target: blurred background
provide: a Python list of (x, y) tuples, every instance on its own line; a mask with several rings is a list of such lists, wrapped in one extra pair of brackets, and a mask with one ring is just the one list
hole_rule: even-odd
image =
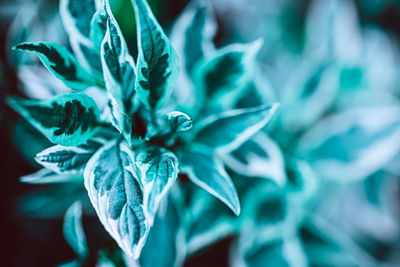
[[(246, 43), (262, 38), (263, 44), (257, 57), (258, 67), (254, 74), (258, 93), (264, 102), (281, 102), (280, 111), (269, 134), (285, 155), (295, 156), (305, 161), (320, 182), (308, 209), (329, 221), (341, 234), (337, 235), (357, 259), (355, 266), (377, 266), (384, 263), (395, 266), (400, 266), (400, 64), (399, 52), (400, 24), (400, 1), (394, 0), (323, 1), (315, 0), (210, 0), (217, 24), (217, 31), (213, 42), (218, 48), (231, 43)], [(19, 95), (40, 100), (66, 90), (37, 61), (11, 51), (12, 46), (23, 41), (53, 41), (68, 47), (68, 40), (58, 14), (58, 0), (3, 0), (0, 4), (0, 126), (1, 220), (1, 266), (54, 266), (75, 257), (62, 236), (62, 213), (72, 200), (58, 198), (59, 194), (86, 197), (81, 188), (38, 186), (20, 183), (19, 177), (36, 171), (38, 167), (31, 156), (51, 145), (48, 141), (3, 103), (6, 95)], [(230, 266), (234, 236), (228, 236), (188, 258), (184, 266)], [(157, 18), (168, 34), (175, 21), (188, 4), (190, 0), (148, 0)], [(132, 54), (136, 54), (136, 35), (132, 9), (129, 0), (111, 0), (112, 8), (120, 25)], [(110, 241), (96, 218), (84, 217), (85, 230), (90, 240), (91, 250), (110, 245)], [(346, 261), (336, 260), (342, 254), (327, 254), (325, 263), (312, 264), (314, 255), (325, 251), (313, 252), (309, 228), (302, 231), (307, 256), (312, 266), (347, 266)]]

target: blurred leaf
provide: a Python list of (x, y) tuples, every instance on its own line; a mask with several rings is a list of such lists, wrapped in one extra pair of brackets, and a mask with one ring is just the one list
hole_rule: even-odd
[(89, 252), (85, 234), (83, 230), (82, 221), (82, 204), (78, 201), (73, 203), (70, 207), (66, 212), (64, 217), (64, 221), (63, 230), (64, 236), (67, 242), (70, 246), (81, 259), (87, 258)]
[(61, 183), (70, 182), (79, 183), (83, 182), (82, 176), (78, 174), (60, 174), (56, 173), (51, 170), (43, 168), (37, 172), (20, 177), (20, 181), (24, 183), (35, 184)]
[(317, 174), (322, 178), (326, 178), (342, 182), (349, 182), (364, 179), (368, 176), (388, 163), (396, 154), (399, 148), (400, 140), (400, 122), (397, 115), (399, 112), (398, 108), (394, 106), (388, 106), (384, 107), (360, 107), (349, 109), (327, 117), (312, 128), (300, 139), (298, 149), (299, 153), (308, 155), (311, 165)]
[(227, 111), (207, 117), (201, 121), (195, 126), (196, 134), (195, 141), (209, 146), (225, 152), (232, 151), (241, 145), (257, 132), (263, 128), (270, 120), (278, 107), (278, 104), (274, 104), (270, 105), (264, 105), (256, 107), (243, 109), (239, 109)]
[(263, 132), (259, 132), (236, 149), (229, 154), (223, 154), (222, 157), (225, 163), (229, 168), (242, 175), (252, 177), (259, 177), (271, 179), (280, 185), (284, 185), (286, 182), (286, 177), (284, 167), (284, 162), (282, 154), (278, 145)]

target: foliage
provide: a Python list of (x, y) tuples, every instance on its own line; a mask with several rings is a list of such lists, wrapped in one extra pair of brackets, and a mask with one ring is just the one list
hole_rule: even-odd
[[(6, 103), (29, 123), (17, 125), (14, 137), (21, 152), (44, 168), (20, 178), (21, 182), (33, 184), (53, 184), (43, 190), (32, 193), (21, 200), (20, 210), (37, 217), (58, 217), (65, 212), (63, 231), (66, 241), (78, 258), (59, 266), (182, 266), (187, 258), (223, 239), (231, 236), (230, 261), (231, 266), (375, 266), (385, 262), (390, 265), (399, 253), (385, 257), (375, 254), (381, 244), (394, 249), (398, 246), (400, 226), (396, 221), (398, 202), (388, 188), (398, 184), (398, 160), (400, 137), (398, 74), (391, 59), (398, 55), (391, 42), (380, 29), (360, 29), (352, 0), (312, 1), (307, 13), (303, 40), (300, 45), (295, 36), (266, 35), (259, 40), (242, 32), (248, 20), (284, 30), (276, 25), (283, 18), (265, 16), (263, 1), (249, 1), (256, 11), (248, 12), (241, 0), (227, 6), (224, 0), (215, 0), (215, 6), (204, 0), (192, 0), (170, 28), (161, 27), (147, 0), (131, 0), (137, 39), (132, 45), (115, 7), (126, 5), (116, 0), (60, 0), (58, 14), (70, 45), (61, 40), (36, 41), (36, 36), (29, 29), (28, 39), (17, 35), (12, 38), (15, 66), (27, 98), (9, 96)], [(116, 245), (103, 247), (98, 251), (92, 250), (91, 237), (86, 235), (81, 213), (86, 217), (96, 216)], [(232, 18), (231, 32), (226, 33), (224, 46), (214, 43), (218, 28), (227, 26), (216, 18), (224, 9), (237, 9), (238, 16)], [(296, 5), (277, 0), (280, 14), (290, 11)], [(377, 222), (384, 217), (388, 230), (379, 230), (365, 221)], [(40, 60), (42, 66), (25, 54), (32, 54)], [(365, 213), (356, 213), (359, 206)], [(48, 205), (48, 213), (42, 211)]]

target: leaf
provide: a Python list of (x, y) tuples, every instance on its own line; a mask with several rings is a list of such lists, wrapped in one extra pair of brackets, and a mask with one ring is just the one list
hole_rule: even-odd
[(99, 54), (100, 50), (95, 48), (96, 46), (91, 39), (92, 21), (96, 11), (97, 0), (85, 0), (81, 1), (71, 0), (60, 0), (60, 15), (65, 29), (68, 34), (72, 48), (80, 63), (98, 77), (101, 78), (102, 69)]
[(36, 166), (37, 164), (35, 160), (33, 159), (32, 155), (36, 154), (43, 150), (52, 145), (52, 143), (42, 134), (34, 127), (30, 123), (23, 119), (19, 119), (15, 124), (12, 138), (12, 144), (19, 152), (23, 156), (25, 160), (32, 164)]
[(81, 173), (85, 167), (91, 156), (101, 147), (102, 143), (94, 140), (88, 140), (85, 146), (71, 147), (66, 147), (59, 145), (54, 146), (47, 149), (41, 152), (35, 156), (35, 160), (44, 167), (49, 169), (57, 173), (62, 174), (72, 174)]
[(182, 111), (188, 114), (192, 117), (196, 117), (196, 113), (202, 108), (202, 104), (199, 100), (202, 96), (191, 78), (196, 64), (204, 57), (215, 50), (213, 40), (216, 30), (216, 22), (211, 10), (211, 4), (207, 1), (191, 1), (175, 22), (171, 31), (171, 41), (178, 54), (181, 72), (178, 78), (176, 86), (172, 93), (171, 97), (167, 101), (166, 106), (173, 106), (173, 109)]
[(144, 206), (149, 214), (153, 217), (156, 215), (159, 204), (174, 183), (177, 177), (179, 171), (178, 166), (178, 161), (176, 157), (172, 152), (160, 147), (153, 146), (144, 148), (138, 151), (135, 158), (135, 163), (140, 173), (140, 179), (143, 186), (144, 196)]
[(127, 254), (136, 258), (138, 257), (146, 239), (149, 229), (149, 224), (147, 220), (144, 208), (144, 201), (143, 188), (138, 177), (134, 169), (134, 157), (131, 150), (125, 142), (121, 141), (111, 141), (104, 146), (99, 150), (95, 154), (89, 161), (84, 171), (85, 185), (87, 190), (92, 204), (95, 209), (98, 216), (105, 228)]
[(99, 51), (101, 50), (101, 46), (107, 30), (107, 21), (109, 17), (107, 13), (106, 6), (107, 6), (109, 2), (104, 0), (102, 4), (103, 4), (103, 7), (99, 8), (94, 14), (91, 20), (90, 25), (90, 33), (89, 35), (92, 42), (96, 50)]
[(55, 218), (61, 218), (72, 203), (77, 200), (81, 200), (86, 209), (86, 203), (90, 206), (87, 193), (82, 184), (83, 177), (78, 175), (76, 180), (80, 179), (80, 183), (59, 183), (47, 185), (46, 187), (38, 187), (29, 191), (20, 198), (18, 204), (18, 214), (25, 216), (23, 217), (44, 219)]
[(263, 132), (258, 132), (235, 150), (228, 154), (221, 155), (224, 162), (229, 168), (242, 175), (250, 177), (259, 177), (271, 179), (280, 185), (284, 185), (286, 182), (286, 176), (284, 166), (284, 162), (282, 153), (278, 145)]
[(89, 252), (85, 234), (83, 230), (82, 221), (82, 205), (79, 201), (75, 201), (66, 212), (64, 217), (63, 232), (65, 238), (67, 242), (70, 246), (78, 255), (82, 259), (87, 257)]
[(249, 44), (239, 44), (231, 45), (222, 49), (218, 50), (206, 58), (199, 62), (194, 71), (194, 80), (199, 90), (203, 95), (204, 101), (211, 101), (212, 103), (207, 102), (206, 104), (213, 104), (219, 106), (221, 105), (225, 108), (232, 108), (234, 104), (243, 93), (246, 86), (250, 79), (253, 69), (254, 58), (261, 46), (262, 42), (259, 40)]
[(227, 209), (223, 203), (203, 190), (194, 192), (194, 197), (190, 204), (190, 208), (187, 212), (187, 220), (185, 230), (187, 246), (187, 251), (189, 255), (192, 255), (204, 248), (208, 247), (222, 239), (234, 234), (238, 232), (241, 226), (240, 222), (242, 216), (238, 217), (234, 215)]
[[(181, 221), (179, 212), (179, 208), (175, 200), (171, 197), (167, 197), (162, 200), (156, 217), (154, 225), (151, 229), (148, 238), (140, 256), (139, 261), (141, 267), (164, 266), (181, 266), (184, 254), (184, 249), (181, 231)], [(156, 258), (153, 252), (158, 251)]]
[(132, 131), (132, 122), (131, 117), (133, 113), (135, 86), (135, 77), (136, 77), (133, 59), (129, 53), (127, 45), (117, 22), (113, 16), (107, 0), (105, 7), (108, 18), (105, 37), (101, 45), (101, 57), (105, 83), (109, 96), (112, 101), (111, 110), (114, 118), (113, 122), (115, 126), (124, 136), (130, 142)]
[(350, 182), (364, 179), (387, 164), (391, 159), (395, 157), (399, 149), (400, 139), (400, 122), (398, 116), (399, 110), (397, 106), (390, 105), (382, 107), (353, 107), (329, 116), (322, 120), (307, 132), (299, 141), (297, 151), (307, 156), (308, 161), (316, 174), (322, 178), (343, 182)]
[(69, 262), (68, 262), (60, 264), (61, 265), (57, 265), (57, 267), (81, 267), (82, 263), (78, 260), (74, 260)]
[(236, 190), (228, 174), (225, 170), (222, 161), (213, 154), (213, 151), (208, 148), (198, 145), (196, 145), (186, 150), (181, 150), (179, 156), (181, 167), (181, 171), (186, 174), (192, 182), (206, 190), (226, 204), (237, 216), (240, 212), (240, 204)]
[(27, 42), (18, 44), (13, 48), (19, 50), (32, 52), (39, 57), (43, 64), (50, 72), (67, 86), (74, 90), (81, 91), (86, 89), (89, 87), (96, 85), (96, 81), (87, 71), (83, 69), (72, 54), (65, 48), (55, 43), (43, 42)]
[[(256, 241), (248, 247), (243, 248), (239, 248), (239, 251), (232, 250), (232, 257), (233, 259), (232, 266), (236, 267), (241, 266), (255, 267), (262, 266), (288, 266), (286, 267), (295, 266), (307, 266), (307, 260), (300, 242), (297, 237), (287, 237), (281, 238), (277, 237), (270, 240), (260, 241)], [(246, 235), (243, 239), (249, 239)]]
[(287, 230), (288, 226), (294, 224), (291, 222), (293, 215), (297, 216), (297, 211), (292, 210), (292, 208), (301, 209), (297, 206), (290, 206), (289, 198), (291, 197), (285, 189), (285, 188), (280, 187), (273, 183), (268, 183), (264, 180), (262, 180), (250, 188), (243, 196), (243, 209), (245, 212), (246, 218), (252, 218), (251, 222), (246, 223), (248, 227), (253, 229), (253, 231), (257, 231), (260, 235), (264, 232), (275, 231), (279, 232), (283, 226)]
[(81, 183), (83, 180), (81, 175), (71, 174), (59, 174), (52, 171), (48, 169), (43, 168), (37, 172), (20, 177), (20, 181), (24, 183), (35, 184), (40, 184), (59, 183), (72, 182), (77, 183)]
[(187, 131), (191, 129), (193, 125), (193, 121), (192, 120), (189, 116), (184, 113), (177, 111), (173, 111), (167, 114), (169, 124), (172, 131), (172, 132), (177, 133)]
[(45, 101), (29, 100), (18, 98), (8, 98), (8, 104), (16, 111), (48, 138), (51, 142), (66, 146), (73, 146), (81, 144), (90, 139), (95, 133), (100, 124), (99, 119), (99, 111), (94, 100), (86, 95), (81, 93), (74, 93), (61, 95)]
[(369, 254), (345, 233), (327, 221), (323, 218), (316, 216), (312, 216), (306, 220), (299, 230), (305, 252), (309, 261), (310, 265), (317, 266), (378, 266), (382, 264), (381, 262)]
[(309, 60), (299, 66), (299, 70), (286, 81), (280, 98), (283, 127), (288, 131), (293, 132), (299, 131), (308, 127), (327, 112), (334, 102), (338, 92), (339, 86), (339, 71), (337, 63), (333, 61), (326, 60), (325, 54), (318, 57), (314, 55), (309, 56)]
[(182, 59), (187, 73), (191, 74), (196, 63), (201, 59), (205, 57), (214, 50), (213, 38), (214, 38), (216, 31), (216, 24), (215, 19), (212, 13), (210, 4), (205, 1), (194, 1), (193, 3), (189, 4), (175, 24), (171, 38), (176, 44), (177, 49), (180, 53), (179, 55)]
[(107, 253), (100, 251), (99, 254), (99, 256), (96, 263), (96, 267), (116, 267), (116, 266), (112, 260), (107, 254)]
[(175, 51), (147, 4), (146, 0), (131, 0), (135, 9), (138, 38), (138, 54), (137, 67), (136, 88), (139, 97), (144, 104), (151, 110), (157, 110), (163, 105), (170, 94), (173, 87), (178, 77), (179, 71), (179, 65), (177, 56)]
[(278, 104), (274, 104), (270, 105), (264, 105), (252, 108), (239, 109), (227, 111), (222, 113), (210, 116), (198, 123), (195, 141), (222, 151), (232, 151), (238, 147), (260, 130), (268, 123), (278, 107)]

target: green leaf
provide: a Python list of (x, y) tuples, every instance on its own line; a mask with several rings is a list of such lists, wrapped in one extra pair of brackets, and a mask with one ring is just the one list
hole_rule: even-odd
[(197, 133), (195, 139), (195, 141), (223, 151), (232, 151), (238, 147), (260, 130), (268, 123), (278, 107), (278, 103), (271, 105), (264, 105), (252, 108), (239, 109), (227, 111), (222, 113), (210, 116), (197, 124)]
[(73, 146), (81, 144), (90, 139), (95, 133), (100, 124), (99, 119), (99, 111), (94, 100), (86, 95), (81, 93), (73, 93), (54, 97), (55, 98), (45, 101), (31, 100), (27, 100), (19, 98), (8, 98), (8, 104), (48, 138), (51, 142), (66, 146)]
[(135, 163), (140, 172), (140, 179), (143, 186), (144, 194), (144, 207), (151, 216), (155, 216), (160, 202), (167, 193), (176, 180), (179, 171), (178, 166), (178, 161), (176, 157), (172, 152), (160, 147), (153, 146), (144, 148), (136, 152)]
[[(180, 212), (177, 204), (171, 196), (167, 198), (164, 198), (160, 204), (160, 208), (157, 214), (154, 225), (151, 229), (148, 238), (140, 256), (139, 261), (141, 267), (164, 266), (181, 266), (184, 254), (184, 248), (183, 244), (179, 212)], [(154, 251), (158, 252), (155, 258)]]
[(132, 124), (131, 117), (133, 113), (135, 88), (135, 67), (133, 59), (129, 53), (127, 45), (117, 22), (113, 16), (107, 0), (105, 6), (105, 7), (108, 18), (105, 37), (101, 45), (101, 57), (105, 82), (107, 90), (112, 101), (111, 109), (115, 126), (125, 137), (130, 142), (132, 131)]
[(134, 169), (134, 157), (131, 150), (125, 142), (121, 141), (111, 141), (100, 149), (95, 154), (89, 161), (84, 171), (85, 185), (87, 190), (92, 204), (100, 220), (106, 229), (128, 256), (138, 257), (143, 246), (149, 230), (149, 224), (145, 214), (143, 188), (137, 175)]
[(237, 193), (230, 177), (224, 168), (222, 161), (214, 155), (212, 150), (206, 147), (198, 145), (193, 145), (189, 149), (179, 151), (179, 157), (181, 165), (181, 171), (186, 174), (192, 182), (206, 190), (226, 204), (237, 216), (240, 212), (240, 205)]
[(59, 145), (54, 146), (47, 149), (35, 155), (35, 160), (44, 167), (49, 169), (57, 173), (62, 174), (73, 174), (82, 172), (91, 156), (101, 147), (102, 143), (95, 140), (88, 140), (85, 146), (70, 147), (66, 147)]
[(141, 100), (150, 110), (155, 110), (161, 107), (171, 93), (179, 74), (179, 65), (177, 56), (175, 51), (167, 37), (158, 23), (147, 3), (146, 0), (131, 0), (135, 9), (138, 38), (138, 51), (136, 89)]
[(64, 218), (63, 233), (65, 238), (67, 242), (70, 246), (78, 255), (82, 259), (86, 258), (89, 252), (85, 234), (83, 230), (82, 221), (82, 205), (79, 201), (75, 201), (66, 212)]
[(286, 179), (283, 156), (279, 146), (263, 132), (258, 132), (235, 150), (228, 154), (222, 154), (221, 156), (224, 162), (229, 168), (242, 175), (250, 177), (259, 177), (271, 179), (281, 186), (286, 183)]
[(59, 183), (72, 182), (77, 183), (81, 183), (83, 180), (81, 175), (71, 174), (60, 174), (56, 173), (51, 170), (43, 168), (37, 172), (20, 177), (20, 181), (24, 183), (35, 184), (40, 184)]
[(249, 44), (235, 44), (216, 51), (200, 62), (199, 62), (194, 71), (194, 80), (199, 90), (203, 95), (204, 100), (199, 101), (212, 101), (212, 103), (207, 102), (208, 105), (212, 104), (216, 106), (221, 106), (225, 108), (232, 108), (234, 104), (243, 93), (245, 88), (251, 77), (253, 70), (254, 58), (261, 46), (262, 41), (258, 40)]
[(60, 15), (65, 29), (69, 36), (71, 46), (80, 63), (92, 73), (101, 78), (102, 69), (99, 54), (100, 50), (96, 48), (96, 44), (91, 40), (92, 22), (98, 4), (96, 0), (85, 0), (81, 1), (71, 0), (60, 0)]
[(13, 48), (19, 50), (32, 52), (39, 57), (43, 64), (50, 72), (67, 86), (74, 90), (81, 91), (96, 85), (96, 80), (87, 71), (83, 69), (72, 54), (65, 48), (55, 43), (43, 42), (27, 42), (18, 44)]

